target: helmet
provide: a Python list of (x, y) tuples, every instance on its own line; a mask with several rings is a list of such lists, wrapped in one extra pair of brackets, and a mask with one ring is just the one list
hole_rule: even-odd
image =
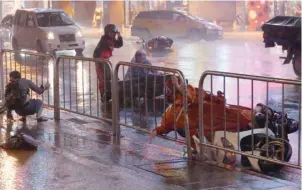
[(137, 52), (136, 50), (135, 56), (135, 60), (140, 59), (143, 61), (146, 59), (146, 52), (143, 50), (138, 50)]
[(104, 29), (105, 34), (108, 34), (110, 32), (117, 33), (118, 32), (117, 27), (113, 24), (107, 24)]

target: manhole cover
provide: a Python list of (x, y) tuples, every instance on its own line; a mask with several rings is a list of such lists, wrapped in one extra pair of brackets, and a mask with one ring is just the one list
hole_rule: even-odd
[(167, 178), (181, 178), (185, 176), (186, 175), (188, 166), (186, 161), (176, 160), (178, 161), (174, 161), (158, 163), (140, 165), (135, 166), (141, 169)]
[(68, 121), (75, 122), (73, 123), (84, 125), (82, 124), (87, 124), (89, 123), (83, 120), (81, 120), (77, 118), (70, 118), (72, 119), (68, 119)]

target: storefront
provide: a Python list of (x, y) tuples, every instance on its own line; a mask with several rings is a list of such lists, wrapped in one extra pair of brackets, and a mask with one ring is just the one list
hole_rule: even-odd
[(4, 1), (0, 1), (0, 15), (1, 19), (0, 17), (1, 21), (6, 15), (10, 14), (14, 14), (17, 9), (22, 9), (20, 8), (24, 7), (23, 3), (22, 1), (14, 0), (8, 0)]

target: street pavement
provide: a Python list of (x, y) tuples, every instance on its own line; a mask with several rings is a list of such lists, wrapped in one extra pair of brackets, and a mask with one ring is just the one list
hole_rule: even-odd
[[(149, 145), (148, 140), (148, 135), (126, 128), (122, 128), (122, 137), (120, 146), (114, 145), (111, 127), (108, 123), (63, 111), (60, 122), (50, 121), (38, 124), (31, 116), (25, 124), (17, 121), (13, 123), (7, 122), (6, 118), (1, 116), (1, 125), (0, 140), (1, 144), (8, 136), (18, 133), (25, 133), (37, 139), (39, 146), (38, 151), (10, 151), (0, 150), (0, 190), (31, 189), (72, 189), (79, 190), (85, 189), (89, 190), (100, 189), (147, 189), (172, 189), (251, 189), (255, 190), (262, 189), (300, 189), (297, 184), (251, 172), (239, 172), (232, 169), (228, 169), (205, 163), (200, 163), (193, 161), (189, 163), (181, 156), (181, 151), (177, 150), (181, 145), (157, 138)], [(44, 114), (50, 117), (54, 114), (52, 110), (46, 109)]]

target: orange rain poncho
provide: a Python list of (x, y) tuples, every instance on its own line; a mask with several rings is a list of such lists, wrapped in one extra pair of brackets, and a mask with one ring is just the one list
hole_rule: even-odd
[[(213, 131), (221, 131), (225, 129), (224, 123), (226, 124), (226, 131), (233, 132), (237, 131), (238, 122), (237, 118), (239, 114), (239, 130), (246, 129), (248, 128), (248, 124), (252, 119), (252, 109), (246, 107), (231, 105), (225, 105), (225, 98), (220, 93), (216, 96), (203, 91), (203, 102), (204, 110), (203, 114), (204, 132), (205, 137), (209, 140), (211, 140), (211, 125), (213, 121)], [(176, 119), (176, 130), (184, 130), (185, 124), (185, 119), (183, 109), (183, 98), (181, 93), (176, 93), (175, 99), (175, 103), (174, 103), (168, 107), (162, 117), (161, 125), (156, 127), (155, 130), (157, 135), (161, 135), (166, 134), (174, 130), (174, 118)], [(198, 136), (198, 124), (199, 120), (198, 116), (199, 112), (198, 107), (198, 89), (191, 86), (192, 85), (187, 85), (188, 116), (189, 124), (189, 130), (192, 143), (192, 136), (194, 135)], [(213, 115), (211, 119), (211, 95), (212, 97), (212, 111)], [(225, 123), (224, 121), (224, 108), (225, 110), (226, 116)], [(176, 116), (174, 117), (174, 113), (175, 112)]]

